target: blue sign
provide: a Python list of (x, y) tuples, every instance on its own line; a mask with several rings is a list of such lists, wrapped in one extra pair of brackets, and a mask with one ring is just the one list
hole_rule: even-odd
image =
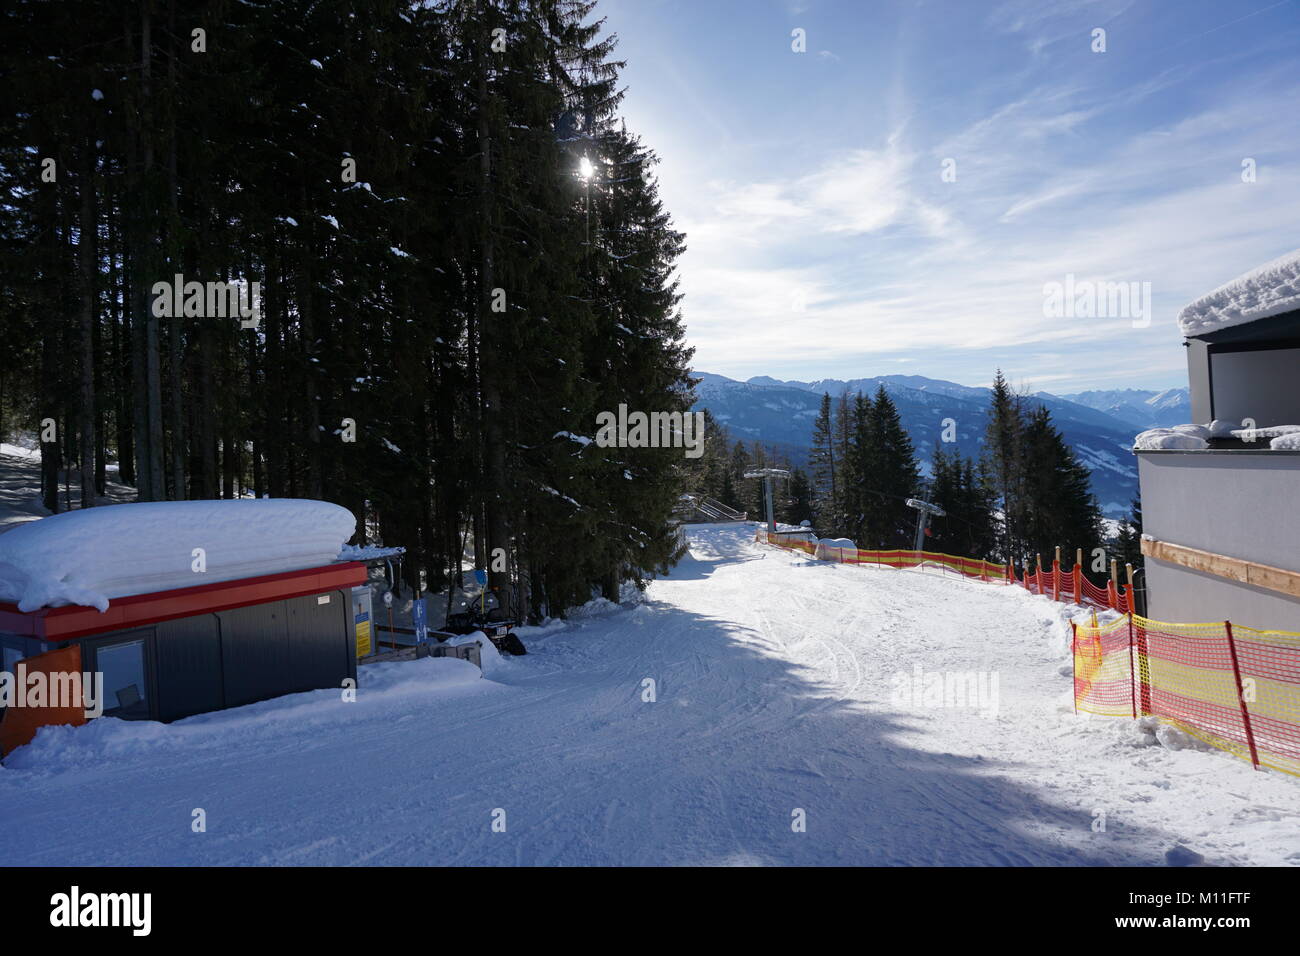
[(424, 643), (428, 638), (427, 612), (426, 599), (420, 598), (413, 601), (412, 612), (412, 619), (416, 634), (416, 643)]
[(483, 587), (487, 585), (488, 581), (488, 572), (485, 570), (477, 569), (473, 571), (475, 583), (480, 587)]

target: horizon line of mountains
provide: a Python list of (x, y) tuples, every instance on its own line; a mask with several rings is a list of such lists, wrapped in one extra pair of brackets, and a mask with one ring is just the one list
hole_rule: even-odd
[[(727, 428), (733, 440), (758, 441), (778, 448), (797, 465), (806, 465), (813, 424), (824, 392), (836, 399), (845, 392), (873, 394), (882, 384), (895, 404), (914, 445), (921, 470), (928, 478), (934, 445), (939, 439), (945, 417), (954, 419), (957, 427), (957, 447), (964, 456), (980, 458), (991, 390), (913, 375), (885, 375), (847, 380), (787, 381), (759, 375), (742, 382), (712, 373), (693, 371), (692, 376), (699, 379), (693, 410), (708, 409), (715, 419)], [(1190, 422), (1190, 393), (1187, 387), (1158, 390), (1135, 389), (1093, 390), (1061, 395), (1041, 391), (1026, 395), (1025, 400), (1048, 407), (1055, 425), (1092, 474), (1093, 490), (1107, 518), (1125, 516), (1138, 492), (1137, 462), (1131, 451), (1134, 437), (1140, 430)]]

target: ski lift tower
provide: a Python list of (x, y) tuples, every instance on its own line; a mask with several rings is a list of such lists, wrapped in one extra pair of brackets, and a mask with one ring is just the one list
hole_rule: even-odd
[(773, 478), (790, 478), (790, 472), (784, 469), (768, 468), (745, 471), (743, 477), (748, 478), (762, 478), (764, 482), (764, 491), (767, 521), (769, 532), (776, 533), (773, 499)]
[(916, 509), (918, 513), (917, 523), (914, 546), (914, 551), (919, 553), (922, 549), (923, 537), (931, 516), (946, 516), (945, 512), (939, 505), (912, 498), (908, 498), (905, 502), (907, 506)]

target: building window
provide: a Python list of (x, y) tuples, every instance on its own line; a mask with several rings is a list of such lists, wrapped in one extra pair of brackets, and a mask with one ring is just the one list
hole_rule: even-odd
[(145, 641), (141, 639), (114, 644), (98, 646), (95, 653), (95, 667), (103, 676), (104, 715), (130, 719), (147, 719), (150, 715), (147, 678)]

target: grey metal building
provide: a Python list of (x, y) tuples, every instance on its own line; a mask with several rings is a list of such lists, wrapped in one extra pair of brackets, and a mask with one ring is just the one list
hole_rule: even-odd
[[(1193, 420), (1198, 423), (1229, 422), (1242, 426), (1234, 434), (1211, 437), (1203, 450), (1138, 450), (1150, 618), (1168, 621), (1230, 621), (1255, 627), (1300, 632), (1300, 451), (1270, 447), (1279, 426), (1300, 425), (1300, 308), (1295, 307), (1295, 286), (1283, 270), (1272, 269), (1262, 279), (1252, 275), (1216, 291), (1209, 314), (1221, 306), (1229, 321), (1183, 321), (1204, 299), (1188, 307), (1180, 318), (1186, 337)], [(1281, 288), (1269, 290), (1268, 278), (1281, 273)], [(1269, 302), (1281, 303), (1284, 311), (1268, 308)]]

